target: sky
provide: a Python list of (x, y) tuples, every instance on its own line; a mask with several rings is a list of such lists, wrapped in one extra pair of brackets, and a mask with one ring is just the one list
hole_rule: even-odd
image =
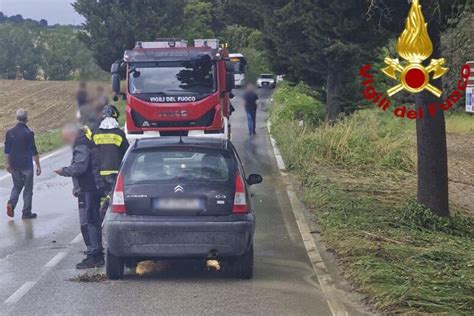
[(30, 18), (35, 20), (46, 19), (50, 25), (57, 24), (80, 24), (83, 22), (83, 18), (75, 12), (70, 3), (76, 2), (73, 0), (0, 0), (0, 11), (8, 16), (20, 14), (25, 18)]

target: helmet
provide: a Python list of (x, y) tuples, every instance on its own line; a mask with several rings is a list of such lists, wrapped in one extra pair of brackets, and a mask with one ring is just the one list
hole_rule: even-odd
[(110, 118), (118, 119), (120, 115), (120, 114), (117, 108), (113, 105), (106, 105), (103, 110), (102, 117), (105, 118), (112, 117)]

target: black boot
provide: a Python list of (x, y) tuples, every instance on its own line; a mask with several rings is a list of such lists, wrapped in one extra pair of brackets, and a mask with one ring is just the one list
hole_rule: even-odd
[(89, 269), (101, 267), (105, 264), (104, 260), (102, 255), (100, 255), (94, 256), (88, 255), (84, 260), (76, 265), (76, 269)]
[(94, 260), (95, 260), (96, 267), (101, 267), (105, 265), (105, 262), (103, 254), (99, 254), (101, 255), (94, 256)]

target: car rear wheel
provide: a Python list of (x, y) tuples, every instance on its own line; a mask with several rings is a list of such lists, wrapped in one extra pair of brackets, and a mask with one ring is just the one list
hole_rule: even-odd
[(124, 261), (120, 258), (115, 256), (111, 253), (109, 249), (107, 249), (106, 256), (106, 274), (109, 279), (113, 280), (117, 280), (122, 278), (124, 274)]
[(252, 279), (253, 277), (254, 261), (254, 254), (253, 245), (251, 245), (251, 247), (241, 256), (236, 258), (235, 264), (234, 267), (235, 271), (235, 275), (237, 278), (244, 279)]

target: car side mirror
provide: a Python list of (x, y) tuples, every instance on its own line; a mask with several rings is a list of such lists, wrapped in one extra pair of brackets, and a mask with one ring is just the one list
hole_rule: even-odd
[(122, 62), (123, 61), (117, 61), (113, 63), (111, 67), (111, 72), (112, 74), (117, 73), (119, 73), (121, 68)]
[(118, 95), (122, 92), (121, 91), (120, 77), (118, 73), (113, 73), (112, 76), (112, 91), (116, 94), (114, 95)]
[(257, 174), (250, 174), (247, 180), (248, 185), (252, 185), (259, 184), (263, 182), (263, 177), (261, 175)]

